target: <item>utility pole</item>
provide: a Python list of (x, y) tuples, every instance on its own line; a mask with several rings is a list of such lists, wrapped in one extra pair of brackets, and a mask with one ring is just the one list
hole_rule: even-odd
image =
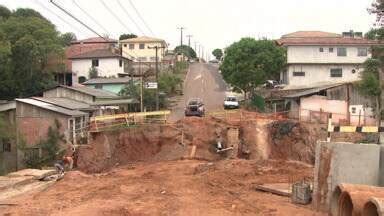
[(157, 85), (156, 92), (156, 109), (158, 112), (159, 108), (159, 99), (158, 78), (159, 71), (158, 64), (158, 51), (159, 49), (163, 49), (166, 47), (162, 46), (157, 46), (149, 47), (148, 45), (148, 49), (155, 49), (156, 55), (155, 54), (156, 58), (156, 81)]
[(188, 36), (188, 46), (191, 47), (191, 40), (190, 42), (192, 36), (193, 38), (193, 35), (192, 35), (186, 35), (187, 38)]
[(139, 71), (141, 79), (140, 94), (140, 111), (143, 112), (143, 74), (141, 68), (141, 61), (139, 61)]
[(178, 27), (179, 30), (180, 28), (180, 46), (184, 45), (183, 44), (183, 30), (186, 28), (184, 27)]
[(196, 50), (197, 46), (197, 42), (194, 42), (194, 51), (197, 52), (197, 48)]

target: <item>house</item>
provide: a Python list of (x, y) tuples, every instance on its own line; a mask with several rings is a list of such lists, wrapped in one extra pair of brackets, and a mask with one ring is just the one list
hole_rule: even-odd
[(119, 77), (117, 78), (97, 78), (91, 79), (83, 83), (85, 86), (97, 89), (101, 89), (107, 91), (117, 94), (128, 85), (132, 80), (135, 84), (138, 80), (137, 78), (125, 77)]
[(20, 152), (18, 155), (18, 168), (24, 167), (24, 162), (27, 160), (34, 160), (42, 157), (45, 152), (43, 152), (41, 146), (38, 145), (41, 141), (46, 139), (50, 128), (55, 130), (63, 136), (64, 140), (60, 141), (59, 145), (64, 146), (69, 143), (75, 145), (81, 143), (83, 138), (87, 135), (84, 129), (87, 125), (89, 117), (87, 113), (74, 109), (62, 108), (64, 107), (45, 102), (32, 98), (27, 98), (25, 99), (16, 99), (16, 129), (18, 148)]
[(65, 98), (69, 99), (86, 104), (90, 105), (92, 107), (97, 108), (97, 112), (91, 112), (92, 116), (105, 114), (107, 113), (122, 112), (135, 111), (138, 109), (136, 106), (139, 102), (135, 99), (129, 99), (118, 96), (116, 93), (111, 92), (84, 86), (72, 86), (72, 87), (60, 85), (45, 91), (43, 94), (43, 98)]
[(355, 86), (351, 83), (346, 83), (342, 84), (334, 84), (310, 89), (284, 96), (287, 101), (286, 105), (290, 108), (289, 117), (298, 119), (304, 122), (308, 122), (327, 123), (330, 114), (332, 114), (332, 122), (340, 125), (375, 125), (376, 123), (374, 107), (376, 106), (372, 104), (372, 98), (367, 97), (360, 94)]
[(0, 175), (3, 175), (13, 171), (17, 171), (17, 150), (16, 141), (15, 125), (16, 105), (15, 101), (8, 102), (6, 101), (0, 101), (0, 115), (2, 127), (1, 130), (2, 136), (0, 139)]
[(117, 77), (121, 74), (124, 74), (128, 71), (129, 59), (122, 56), (116, 51), (109, 49), (97, 49), (99, 50), (94, 50), (70, 57), (72, 64), (72, 80), (74, 85), (82, 83), (91, 78), (89, 74), (90, 70), (93, 68), (97, 71), (97, 77)]
[(345, 32), (341, 34), (332, 33), (317, 31), (300, 31), (284, 35), (276, 42), (280, 45), (286, 47), (287, 51), (287, 68), (280, 73), (280, 81), (288, 86), (285, 88), (304, 88), (328, 85), (338, 83), (359, 81), (362, 68), (362, 63), (366, 60), (371, 57), (370, 47), (377, 44), (377, 41), (364, 39), (361, 32)]
[(135, 57), (136, 61), (143, 62), (148, 62), (152, 63), (156, 62), (156, 50), (152, 48), (156, 46), (163, 48), (158, 49), (158, 61), (161, 62), (165, 54), (167, 47), (168, 47), (166, 42), (162, 39), (155, 38), (144, 36), (140, 36), (142, 37), (133, 38), (122, 40), (119, 41), (120, 44), (122, 49), (122, 56), (127, 57), (125, 58), (130, 58)]

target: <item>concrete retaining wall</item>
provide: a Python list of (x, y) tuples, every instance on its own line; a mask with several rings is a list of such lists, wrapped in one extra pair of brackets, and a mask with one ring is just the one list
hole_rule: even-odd
[(319, 210), (329, 211), (331, 207), (332, 196), (338, 184), (343, 183), (348, 183), (370, 185), (375, 186), (379, 186), (380, 158), (380, 146), (375, 144), (358, 144), (339, 142), (318, 142), (316, 147), (315, 172), (313, 202), (315, 208)]

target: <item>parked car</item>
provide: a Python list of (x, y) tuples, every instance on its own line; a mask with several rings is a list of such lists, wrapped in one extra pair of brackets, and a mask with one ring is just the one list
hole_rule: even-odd
[(200, 98), (193, 98), (188, 101), (188, 102), (185, 109), (185, 116), (200, 116), (200, 117), (204, 116), (205, 112), (204, 104)]
[(239, 107), (239, 103), (236, 97), (234, 96), (226, 96), (226, 98), (224, 100), (224, 109), (238, 109)]

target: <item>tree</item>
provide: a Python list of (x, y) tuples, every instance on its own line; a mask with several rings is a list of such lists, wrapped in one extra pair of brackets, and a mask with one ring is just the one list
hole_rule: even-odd
[(11, 15), (11, 11), (9, 9), (2, 5), (0, 5), (0, 19), (8, 19)]
[(0, 19), (0, 67), (1, 71), (0, 76), (0, 99), (4, 99), (8, 100), (17, 97), (27, 97), (40, 92), (45, 89), (54, 85), (51, 68), (47, 67), (50, 56), (63, 56), (63, 48), (59, 39), (59, 32), (57, 32), (54, 25), (37, 12), (31, 9), (18, 9), (6, 19)]
[(119, 40), (131, 39), (132, 38), (137, 38), (138, 36), (134, 34), (122, 34), (121, 36), (120, 34)]
[(218, 61), (219, 60), (222, 58), (223, 54), (222, 50), (220, 49), (215, 49), (212, 53)]
[(176, 88), (182, 83), (182, 79), (178, 76), (174, 74), (166, 73), (160, 74), (158, 83), (159, 85), (159, 89), (166, 93), (167, 95), (172, 94), (176, 92)]
[(174, 52), (178, 54), (183, 54), (187, 57), (193, 59), (197, 57), (196, 52), (190, 47), (186, 45), (181, 45), (183, 46), (179, 46), (175, 47)]
[(361, 79), (358, 83), (358, 88), (361, 94), (369, 97), (373, 97), (375, 99), (376, 105), (377, 116), (379, 119), (380, 115), (380, 106), (379, 101), (381, 93), (380, 81), (379, 72), (379, 68), (381, 67), (381, 63), (379, 59), (370, 58), (365, 61), (363, 65), (364, 70), (362, 71), (361, 75)]
[(77, 39), (77, 38), (75, 34), (71, 32), (68, 32), (60, 35), (60, 39), (62, 46), (68, 46), (70, 45), (72, 41), (76, 41)]
[(377, 15), (376, 16), (376, 23), (380, 26), (382, 26), (384, 23), (384, 1), (380, 0), (379, 1), (375, 1), (375, 2), (371, 4), (371, 6), (368, 10), (369, 13)]
[(97, 68), (93, 67), (91, 67), (88, 72), (88, 77), (89, 79), (98, 78), (99, 74), (98, 76), (98, 72)]
[(256, 40), (252, 38), (244, 38), (239, 41), (234, 43), (227, 48), (225, 52), (225, 57), (223, 62), (220, 67), (224, 80), (238, 89), (242, 90), (245, 96), (251, 91), (259, 85), (264, 83), (268, 79), (275, 79), (283, 68), (286, 62), (286, 53), (285, 49), (276, 45), (273, 41), (264, 39), (262, 40)]

